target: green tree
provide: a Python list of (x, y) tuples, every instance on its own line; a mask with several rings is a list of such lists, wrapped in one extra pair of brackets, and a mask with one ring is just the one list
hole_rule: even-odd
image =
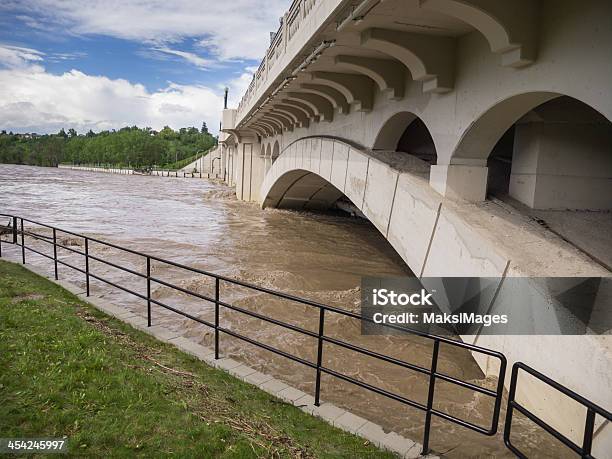
[(101, 163), (120, 166), (129, 164), (137, 167), (157, 165), (162, 166), (167, 165), (190, 158), (198, 151), (206, 150), (215, 145), (216, 139), (209, 133), (203, 133), (192, 127), (182, 128), (177, 132), (167, 126), (157, 134), (149, 128), (140, 128), (132, 126), (115, 130), (96, 133), (90, 130), (86, 135), (80, 135), (73, 129), (68, 129), (68, 133), (62, 129), (57, 135), (17, 134), (2, 132), (0, 136), (0, 162), (46, 166), (54, 166), (61, 162), (84, 164)]

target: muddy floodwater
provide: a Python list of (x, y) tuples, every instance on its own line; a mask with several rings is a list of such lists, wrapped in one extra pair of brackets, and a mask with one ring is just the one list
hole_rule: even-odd
[[(61, 169), (0, 165), (0, 213), (16, 214), (198, 268), (353, 311), (359, 311), (361, 276), (405, 276), (413, 274), (371, 223), (353, 217), (258, 208), (256, 204), (237, 201), (231, 188), (207, 180), (116, 175)], [(339, 405), (416, 441), (422, 441), (424, 412), (323, 374), (321, 399)], [(422, 403), (427, 403), (427, 376), (328, 344), (324, 346), (323, 365), (336, 371)], [(426, 339), (408, 336), (361, 336), (359, 321), (329, 313), (325, 323), (326, 334), (427, 368), (431, 363), (432, 343)], [(222, 308), (220, 322), (226, 328), (315, 363), (316, 359), (316, 339)], [(220, 342), (223, 355), (238, 359), (309, 393), (314, 393), (314, 370), (223, 334)], [(316, 332), (318, 325), (318, 310), (252, 290), (221, 283), (221, 300)], [(431, 435), (431, 448), (448, 457), (512, 456), (504, 447), (500, 435), (490, 438), (434, 417)], [(436, 386), (435, 408), (484, 426), (489, 423), (493, 399), (440, 381)], [(441, 345), (438, 370), (461, 379), (494, 389), (496, 381), (485, 378), (468, 351)], [(212, 322), (215, 308), (211, 304), (155, 283), (152, 290), (154, 298), (195, 316)], [(213, 334), (209, 328), (153, 305), (153, 324), (164, 324), (196, 342), (212, 346)], [(213, 295), (214, 283), (210, 278), (153, 262), (152, 276), (205, 295)], [(93, 280), (91, 292), (145, 316), (145, 301)], [(559, 457), (559, 451), (519, 419), (516, 442), (537, 449), (537, 457)], [(146, 295), (146, 280), (92, 261), (90, 271)], [(145, 273), (145, 259), (92, 243), (89, 251), (97, 256)], [(84, 286), (84, 275), (60, 266), (60, 277)], [(83, 267), (83, 257), (60, 249), (61, 260)], [(57, 238), (64, 244), (82, 250), (83, 240), (60, 233)], [(52, 262), (30, 253), (27, 261), (51, 271)], [(52, 253), (50, 246), (34, 241), (39, 249)], [(49, 235), (51, 231), (33, 227), (40, 235)]]

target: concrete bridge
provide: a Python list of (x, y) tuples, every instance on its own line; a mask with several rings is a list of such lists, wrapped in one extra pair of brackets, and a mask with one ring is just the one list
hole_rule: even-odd
[[(605, 0), (576, 1), (498, 0), (294, 0), (237, 109), (224, 109), (216, 172), (235, 188), (239, 199), (260, 202), (263, 207), (323, 209), (345, 204), (355, 207), (377, 227), (417, 276), (545, 277), (611, 276), (612, 254), (610, 211), (612, 207), (612, 27), (612, 3)], [(504, 352), (511, 361), (522, 360), (603, 406), (612, 407), (612, 364), (610, 340), (600, 336), (482, 336), (464, 338)], [(580, 440), (582, 416), (553, 393), (544, 393), (534, 386), (523, 395), (543, 416)], [(603, 425), (595, 441), (612, 447), (611, 427)], [(526, 308), (526, 320), (536, 313)], [(480, 361), (486, 373), (490, 362)], [(500, 297), (514, 294), (500, 289)]]

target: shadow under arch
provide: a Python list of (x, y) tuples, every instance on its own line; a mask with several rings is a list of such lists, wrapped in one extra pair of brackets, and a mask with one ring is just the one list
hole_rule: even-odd
[(362, 217), (376, 229), (385, 241), (389, 253), (406, 267), (407, 276), (416, 276), (422, 267), (407, 260), (389, 238), (385, 231), (378, 225), (371, 208), (361, 202), (355, 202), (328, 180), (316, 172), (304, 169), (293, 169), (282, 174), (269, 189), (262, 204), (262, 208), (271, 208), (316, 211), (323, 211), (334, 209)]
[(406, 111), (402, 111), (394, 114), (384, 122), (377, 135), (372, 146), (372, 150), (395, 151), (409, 154), (425, 161), (430, 164), (436, 164), (437, 160), (437, 153), (434, 140), (429, 129), (422, 119), (414, 113)]
[(487, 109), (476, 118), (463, 132), (454, 148), (449, 164), (461, 164), (484, 165), (492, 150), (507, 130), (526, 114), (544, 103), (563, 97), (567, 97), (588, 106), (605, 118), (602, 113), (586, 102), (571, 96), (557, 92), (541, 91), (532, 91), (514, 95), (500, 101)]
[(503, 100), (487, 110), (466, 129), (451, 157), (451, 164), (482, 166), (487, 166), (487, 195), (503, 199), (507, 197), (517, 200), (533, 209), (554, 209), (558, 210), (579, 209), (603, 210), (612, 208), (611, 194), (612, 162), (609, 147), (612, 142), (612, 122), (591, 105), (576, 98), (555, 92), (530, 92), (513, 96)]
[(316, 210), (328, 210), (339, 199), (344, 196), (343, 192), (337, 189), (334, 185), (324, 178), (314, 172), (303, 169), (294, 169), (283, 174), (270, 189), (266, 197), (262, 206), (264, 208), (269, 207), (291, 209)]

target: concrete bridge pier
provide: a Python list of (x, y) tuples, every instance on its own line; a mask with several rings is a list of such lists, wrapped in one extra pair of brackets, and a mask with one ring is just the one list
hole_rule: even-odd
[(262, 146), (255, 135), (247, 135), (241, 137), (239, 142), (236, 147), (236, 193), (239, 199), (247, 201), (259, 201), (259, 190), (265, 174), (266, 162), (265, 151), (263, 151)]

